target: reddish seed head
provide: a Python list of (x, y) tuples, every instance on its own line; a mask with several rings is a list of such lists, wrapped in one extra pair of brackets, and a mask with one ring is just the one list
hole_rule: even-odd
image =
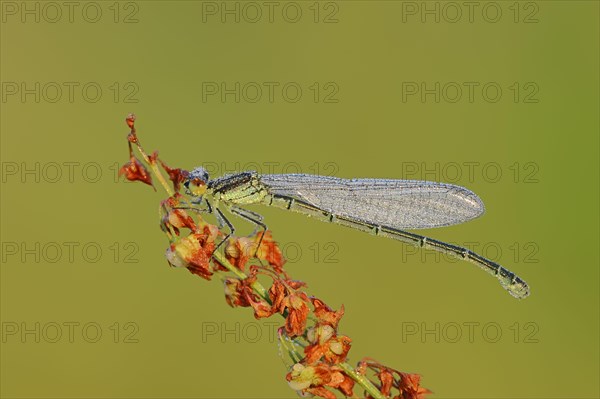
[(135, 114), (131, 113), (129, 114), (128, 114), (126, 118), (126, 122), (130, 129), (134, 130), (134, 125), (136, 118)]
[(119, 175), (125, 175), (126, 178), (131, 181), (140, 181), (153, 187), (151, 175), (148, 172), (144, 165), (139, 162), (136, 158), (132, 156), (129, 162), (121, 167), (119, 171)]

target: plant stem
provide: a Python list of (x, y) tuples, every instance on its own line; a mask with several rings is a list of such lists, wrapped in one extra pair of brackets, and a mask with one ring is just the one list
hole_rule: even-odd
[(373, 398), (380, 399), (386, 399), (386, 397), (374, 386), (372, 382), (363, 375), (358, 374), (348, 363), (340, 363), (339, 366), (341, 368), (353, 379), (367, 391)]
[(135, 143), (138, 150), (142, 156), (144, 160), (150, 167), (154, 175), (161, 184), (169, 196), (173, 196), (174, 192), (169, 185), (162, 174), (156, 162), (151, 160), (149, 156), (145, 152), (141, 146), (139, 139), (135, 135)]

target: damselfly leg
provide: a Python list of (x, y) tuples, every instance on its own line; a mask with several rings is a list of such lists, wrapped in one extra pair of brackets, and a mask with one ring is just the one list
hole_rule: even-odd
[(235, 206), (231, 206), (229, 209), (231, 212), (255, 224), (255, 229), (252, 235), (256, 235), (258, 233), (259, 227), (262, 229), (259, 239), (254, 252), (253, 256), (256, 257), (261, 244), (267, 229), (267, 225), (262, 222), (263, 216), (255, 212), (239, 207)]

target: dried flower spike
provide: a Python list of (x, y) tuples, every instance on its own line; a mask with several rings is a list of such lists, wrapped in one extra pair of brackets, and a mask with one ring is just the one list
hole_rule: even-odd
[[(256, 319), (271, 317), (278, 314), (284, 318), (283, 326), (279, 330), (280, 344), (293, 362), (286, 376), (289, 386), (303, 396), (310, 395), (325, 398), (336, 399), (335, 390), (347, 397), (356, 397), (354, 390), (362, 387), (361, 397), (381, 399), (392, 397), (396, 399), (422, 399), (429, 391), (420, 386), (420, 375), (400, 372), (365, 358), (354, 368), (346, 362), (353, 340), (337, 331), (345, 311), (342, 305), (338, 311), (333, 310), (320, 299), (308, 295), (305, 282), (292, 280), (283, 268), (286, 261), (270, 230), (242, 237), (227, 235), (217, 226), (206, 221), (200, 216), (203, 211), (186, 193), (180, 193), (181, 187), (189, 172), (182, 169), (168, 167), (158, 156), (157, 151), (148, 156), (142, 148), (135, 131), (135, 115), (130, 113), (125, 120), (131, 131), (128, 136), (131, 160), (118, 171), (130, 180), (152, 185), (153, 175), (169, 195), (160, 205), (160, 227), (168, 236), (170, 244), (166, 252), (166, 258), (171, 266), (187, 268), (190, 272), (208, 280), (217, 274), (224, 282), (225, 300), (231, 307), (252, 307)], [(149, 170), (133, 154), (133, 143), (150, 169)], [(159, 166), (167, 173), (173, 185), (173, 191), (160, 171)], [(258, 278), (271, 283), (266, 289)], [(199, 182), (195, 190), (202, 190), (204, 182)]]

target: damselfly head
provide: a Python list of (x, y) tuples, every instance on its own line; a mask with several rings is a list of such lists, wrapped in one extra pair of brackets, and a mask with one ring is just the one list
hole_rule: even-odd
[(201, 197), (206, 191), (207, 186), (209, 179), (209, 175), (205, 168), (201, 167), (197, 167), (191, 171), (183, 183), (187, 194), (197, 197)]

